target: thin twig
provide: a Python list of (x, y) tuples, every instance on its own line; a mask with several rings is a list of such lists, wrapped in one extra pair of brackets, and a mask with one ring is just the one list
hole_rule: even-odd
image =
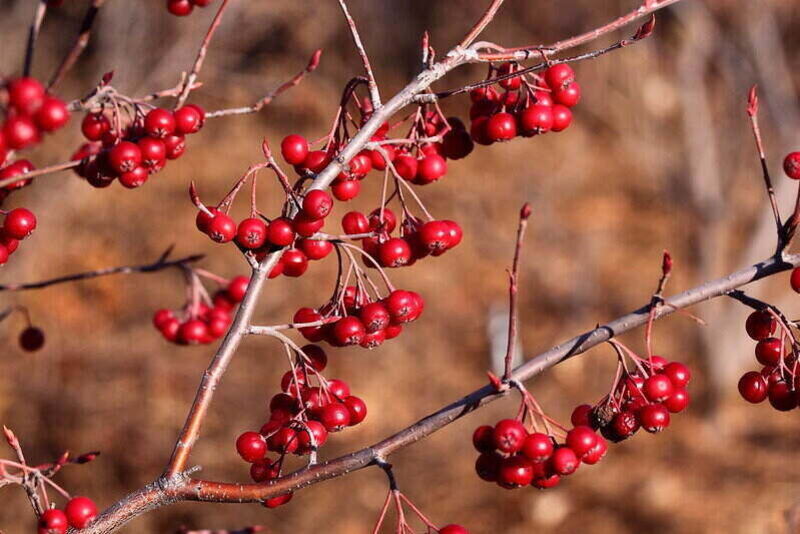
[(524, 235), (532, 209), (529, 203), (525, 203), (520, 211), (516, 240), (514, 257), (511, 271), (509, 273), (509, 318), (507, 346), (505, 358), (505, 369), (503, 377), (504, 381), (510, 379), (517, 345), (518, 327), (518, 304), (517, 300), (519, 277), (519, 266), (521, 258), (521, 253), (524, 240)]
[(90, 0), (90, 4), (84, 17), (77, 37), (72, 47), (67, 53), (56, 71), (48, 83), (48, 90), (52, 90), (57, 85), (61, 82), (66, 75), (73, 67), (88, 45), (90, 39), (92, 26), (99, 10), (107, 0)]
[(371, 67), (368, 55), (362, 42), (354, 20), (351, 15), (344, 0), (338, 0), (341, 9), (346, 19), (354, 43), (361, 58), (368, 81), (368, 86), (373, 109), (378, 109), (382, 105), (378, 87)]
[(27, 77), (30, 75), (32, 68), (34, 52), (42, 24), (45, 17), (48, 5), (48, 0), (39, 0), (34, 16), (34, 19), (29, 29), (29, 34), (27, 43), (23, 69), (23, 75)]

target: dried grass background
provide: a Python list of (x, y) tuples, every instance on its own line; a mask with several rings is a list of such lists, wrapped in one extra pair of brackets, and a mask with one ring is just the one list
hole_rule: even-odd
[[(491, 310), (504, 305), (517, 208), (527, 199), (534, 207), (522, 277), (522, 339), (527, 356), (645, 303), (659, 273), (661, 250), (670, 249), (677, 265), (669, 290), (682, 290), (770, 255), (774, 237), (744, 110), (746, 90), (755, 82), (762, 87), (764, 137), (776, 176), (781, 156), (798, 146), (797, 74), (800, 70), (800, 4), (783, 0), (688, 0), (660, 14), (657, 31), (648, 41), (575, 67), (585, 94), (568, 131), (476, 150), (469, 159), (452, 163), (446, 180), (419, 191), (435, 215), (458, 220), (466, 230), (463, 246), (446, 255), (392, 275), (427, 298), (426, 316), (399, 339), (375, 351), (331, 350), (330, 376), (346, 378), (370, 406), (367, 423), (336, 436), (322, 454), (327, 458), (369, 444), (482, 384), (490, 363), (487, 323)], [(583, 469), (555, 490), (508, 492), (479, 481), (473, 472), (472, 428), (515, 413), (515, 401), (500, 401), (391, 458), (403, 490), (437, 522), (461, 522), (474, 532), (691, 533), (795, 533), (800, 472), (797, 415), (744, 404), (736, 394), (736, 379), (755, 362), (743, 326), (746, 309), (722, 300), (692, 310), (709, 322), (707, 328), (678, 315), (657, 324), (655, 341), (659, 353), (692, 363), (694, 405), (659, 436), (643, 435), (615, 447), (599, 466)], [(247, 104), (301, 68), (315, 47), (325, 48), (319, 71), (257, 115), (215, 120), (189, 142), (187, 154), (138, 190), (93, 189), (69, 173), (43, 178), (11, 201), (35, 210), (40, 228), (2, 271), (2, 281), (30, 281), (65, 273), (150, 260), (174, 242), (177, 253), (207, 252), (205, 266), (227, 277), (248, 271), (232, 247), (216, 246), (193, 228), (194, 212), (186, 193), (189, 180), (196, 179), (205, 198), (218, 198), (259, 155), (262, 137), (276, 144), (289, 132), (318, 138), (327, 129), (344, 82), (362, 71), (334, 1), (260, 2), (235, 1), (213, 44), (195, 101), (210, 109)], [(48, 335), (44, 351), (26, 355), (15, 345), (22, 319), (13, 317), (0, 326), (0, 421), (17, 431), (30, 458), (43, 462), (63, 451), (102, 450), (102, 456), (90, 466), (65, 470), (59, 479), (73, 492), (92, 496), (102, 507), (155, 478), (165, 463), (212, 347), (184, 348), (165, 344), (149, 323), (153, 309), (180, 306), (184, 293), (179, 272), (103, 279), (2, 296), (2, 304), (25, 304)], [(168, 16), (161, 0), (109, 1), (101, 13), (90, 49), (59, 92), (67, 99), (84, 95), (106, 71), (115, 70), (114, 86), (133, 95), (172, 86), (190, 64), (214, 10), (200, 10), (185, 20)], [(271, 532), (368, 532), (382, 502), (386, 482), (380, 471), (369, 469), (304, 490), (288, 506), (270, 512), (256, 505), (175, 505), (136, 519), (123, 532), (170, 533), (179, 526), (220, 529), (261, 523)], [(385, 96), (401, 88), (417, 69), (419, 36), (428, 28), (440, 53), (456, 42), (482, 11), (485, 0), (352, 0), (348, 3), (359, 25)], [(248, 473), (232, 446), (239, 431), (258, 427), (285, 365), (280, 347), (266, 338), (246, 340), (219, 390), (192, 461), (210, 478), (245, 481)], [(504, 44), (547, 42), (591, 28), (635, 7), (635, 0), (578, 0), (539, 2), (509, 0), (485, 37)], [(600, 347), (533, 380), (529, 387), (551, 414), (566, 421), (573, 405), (598, 399), (611, 380), (614, 362), (611, 350)], [(259, 324), (284, 322), (298, 306), (320, 303), (336, 273), (333, 260), (313, 266), (303, 279), (270, 281), (257, 314)], [(71, 40), (87, 2), (70, 0), (45, 21), (34, 73), (47, 78)], [(36, 4), (31, 0), (1, 0), (0, 9), (0, 73), (14, 74), (22, 63), (25, 30)], [(0, 529), (7, 533), (32, 532), (34, 522), (22, 491), (5, 488), (0, 496)], [(29, 156), (39, 166), (65, 161), (80, 140), (76, 121)], [(785, 275), (751, 289), (794, 314), (797, 308)], [(375, 206), (377, 178), (352, 205), (338, 205), (336, 214)], [(437, 87), (453, 87), (484, 76), (483, 67), (462, 68)], [(466, 116), (467, 97), (445, 102), (446, 112)], [(793, 191), (781, 177), (779, 196), (785, 212), (793, 202)], [(623, 336), (634, 348), (643, 346), (641, 330)], [(279, 192), (275, 186), (261, 198), (275, 206)]]

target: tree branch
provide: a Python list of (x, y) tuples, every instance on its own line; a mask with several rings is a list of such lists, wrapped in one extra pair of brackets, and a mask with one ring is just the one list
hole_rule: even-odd
[(94, 21), (99, 10), (107, 0), (90, 0), (90, 5), (85, 15), (78, 35), (72, 47), (65, 56), (48, 84), (48, 90), (52, 91), (53, 88), (61, 82), (66, 75), (73, 67), (88, 45), (90, 39), (91, 31)]

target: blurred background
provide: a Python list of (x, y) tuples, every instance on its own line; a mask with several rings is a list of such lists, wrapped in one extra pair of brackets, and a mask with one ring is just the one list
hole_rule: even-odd
[[(783, 0), (686, 2), (660, 12), (655, 36), (637, 45), (575, 66), (584, 94), (568, 131), (478, 149), (467, 159), (451, 163), (446, 179), (418, 191), (436, 217), (457, 219), (466, 232), (463, 245), (444, 256), (392, 274), (399, 285), (420, 291), (427, 303), (425, 317), (398, 339), (374, 351), (332, 349), (328, 376), (345, 378), (370, 407), (366, 424), (337, 435), (322, 452), (327, 459), (374, 442), (481, 385), (491, 364), (492, 325), (502, 319), (518, 206), (529, 200), (534, 207), (522, 273), (522, 342), (526, 357), (646, 303), (658, 279), (662, 249), (671, 251), (676, 267), (667, 292), (680, 291), (767, 257), (774, 248), (773, 229), (745, 111), (747, 88), (758, 82), (762, 99), (762, 129), (782, 208), (788, 214), (795, 194), (778, 169), (784, 154), (799, 147), (800, 117), (795, 91), (800, 69), (800, 4)], [(472, 429), (516, 413), (516, 400), (499, 401), (392, 457), (401, 488), (437, 523), (459, 522), (474, 532), (695, 533), (800, 533), (797, 415), (745, 404), (735, 390), (740, 374), (757, 366), (743, 324), (748, 310), (722, 298), (691, 310), (709, 323), (704, 327), (679, 314), (656, 324), (656, 352), (693, 365), (692, 406), (659, 435), (640, 434), (612, 448), (600, 465), (582, 469), (555, 489), (506, 491), (480, 481), (473, 471)], [(194, 209), (187, 199), (188, 181), (196, 180), (205, 199), (219, 198), (251, 163), (261, 161), (261, 139), (276, 145), (288, 132), (319, 138), (327, 131), (344, 83), (362, 69), (335, 1), (295, 2), (235, 2), (218, 32), (193, 100), (210, 110), (249, 104), (303, 67), (314, 48), (325, 48), (319, 70), (257, 115), (210, 120), (202, 132), (189, 140), (187, 154), (138, 190), (94, 189), (68, 172), (43, 178), (11, 200), (36, 212), (39, 229), (1, 272), (2, 283), (38, 280), (66, 273), (154, 260), (171, 243), (178, 254), (207, 253), (203, 266), (227, 278), (248, 271), (233, 247), (216, 246), (194, 228)], [(0, 422), (16, 430), (31, 462), (48, 461), (64, 451), (102, 450), (95, 463), (65, 470), (58, 478), (72, 493), (90, 495), (102, 507), (155, 478), (164, 466), (213, 347), (178, 347), (165, 343), (150, 324), (154, 309), (181, 307), (185, 291), (179, 271), (119, 276), (0, 296), (0, 303), (26, 305), (47, 336), (46, 348), (30, 355), (17, 348), (23, 317), (14, 314), (0, 326)], [(161, 0), (109, 1), (99, 15), (90, 48), (59, 91), (66, 100), (84, 96), (106, 71), (114, 70), (114, 87), (131, 96), (173, 86), (190, 65), (215, 9), (205, 8), (182, 20), (168, 15)], [(367, 532), (373, 526), (386, 489), (383, 473), (371, 468), (301, 491), (288, 506), (269, 511), (257, 505), (174, 505), (139, 518), (122, 531), (170, 533), (179, 528), (229, 528), (258, 524), (273, 532)], [(385, 97), (400, 89), (418, 69), (418, 42), (426, 28), (440, 54), (457, 42), (486, 6), (484, 0), (349, 0)], [(285, 367), (281, 346), (265, 337), (246, 340), (220, 387), (191, 463), (202, 465), (205, 478), (246, 481), (248, 472), (233, 448), (238, 433), (258, 427)], [(506, 45), (549, 42), (590, 29), (636, 7), (635, 0), (579, 0), (539, 2), (508, 0), (484, 37)], [(615, 358), (609, 347), (599, 347), (531, 381), (530, 389), (552, 416), (566, 422), (574, 405), (600, 399), (613, 377)], [(313, 264), (304, 278), (270, 281), (256, 315), (259, 325), (286, 322), (297, 307), (321, 303), (335, 277), (335, 260)], [(70, 0), (46, 17), (33, 74), (48, 79), (78, 29), (87, 1)], [(37, 3), (30, 0), (1, 0), (0, 5), (0, 72), (11, 76), (21, 69), (26, 29)], [(5, 488), (0, 499), (0, 529), (9, 533), (33, 531), (33, 519), (23, 491)], [(79, 143), (78, 120), (27, 155), (38, 167), (65, 161)], [(748, 290), (794, 313), (794, 296), (784, 274)], [(443, 89), (482, 79), (484, 67), (467, 65), (436, 86)], [(377, 174), (360, 197), (336, 212), (376, 207), (379, 181)], [(465, 117), (470, 103), (465, 95), (444, 102), (445, 112)], [(622, 336), (633, 349), (643, 349), (643, 331)], [(261, 192), (264, 204), (278, 201), (277, 186)], [(234, 212), (243, 217), (247, 209), (243, 200)]]

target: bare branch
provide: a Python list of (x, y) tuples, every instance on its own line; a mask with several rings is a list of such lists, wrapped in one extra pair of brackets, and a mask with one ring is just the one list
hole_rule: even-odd
[(107, 0), (90, 0), (90, 5), (85, 15), (75, 42), (64, 58), (48, 84), (48, 90), (52, 90), (57, 85), (61, 82), (66, 75), (73, 67), (88, 45), (90, 39), (91, 31), (94, 21), (100, 9)]
[(361, 58), (368, 81), (368, 85), (373, 108), (376, 109), (382, 105), (378, 87), (372, 70), (368, 55), (362, 42), (354, 20), (350, 14), (346, 4), (344, 0), (339, 0), (339, 4), (348, 24), (353, 41)]

